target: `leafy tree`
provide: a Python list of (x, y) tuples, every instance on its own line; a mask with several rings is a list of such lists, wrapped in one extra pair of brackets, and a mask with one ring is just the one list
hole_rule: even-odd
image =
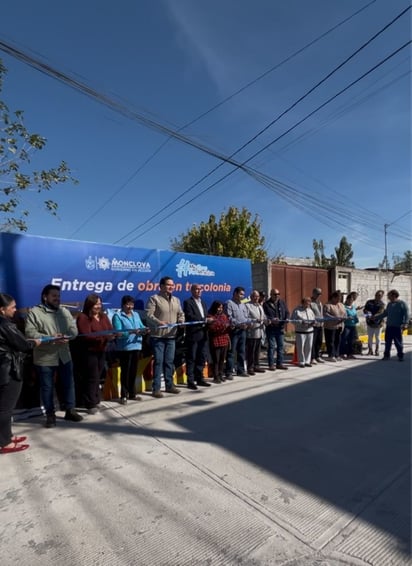
[(230, 207), (228, 211), (221, 213), (218, 221), (212, 213), (209, 217), (208, 221), (195, 225), (186, 232), (171, 241), (171, 248), (176, 251), (182, 251), (190, 253), (242, 258), (249, 258), (253, 263), (267, 261), (267, 253), (264, 247), (265, 240), (261, 233), (261, 223), (256, 215), (252, 220), (252, 213), (245, 208), (241, 210), (235, 207)]
[(323, 239), (319, 240), (313, 239), (312, 243), (314, 251), (314, 260), (313, 265), (317, 267), (324, 268), (330, 268), (333, 261), (333, 258), (327, 258), (325, 254), (325, 249)]
[(356, 267), (352, 259), (353, 255), (352, 246), (347, 240), (347, 239), (344, 235), (335, 249), (335, 255), (333, 254), (328, 258), (325, 254), (325, 249), (323, 240), (319, 240), (314, 239), (312, 244), (314, 251), (314, 260), (313, 265), (317, 267), (326, 268), (330, 268), (335, 266)]
[[(77, 182), (72, 176), (67, 164), (63, 161), (56, 167), (47, 170), (29, 171), (31, 158), (36, 151), (44, 148), (46, 144), (46, 139), (38, 134), (30, 133), (24, 125), (23, 112), (19, 110), (11, 112), (5, 103), (0, 99), (0, 195), (0, 227), (1, 231), (27, 231), (26, 220), (30, 212), (22, 206), (23, 194), (30, 189), (38, 192), (49, 191), (54, 185), (68, 181)], [(48, 199), (44, 201), (46, 211), (56, 216), (58, 206), (55, 201)], [(7, 71), (0, 58), (0, 93), (2, 90), (4, 77)]]
[(340, 266), (351, 267), (356, 267), (352, 259), (354, 253), (352, 249), (352, 245), (347, 240), (346, 236), (343, 236), (340, 241), (338, 247), (335, 247), (335, 252), (336, 256), (333, 256), (334, 260), (334, 265)]
[(393, 258), (394, 266), (394, 270), (397, 271), (405, 272), (410, 273), (412, 272), (412, 252), (411, 250), (407, 250), (406, 252), (405, 250), (403, 257), (401, 256), (394, 256)]

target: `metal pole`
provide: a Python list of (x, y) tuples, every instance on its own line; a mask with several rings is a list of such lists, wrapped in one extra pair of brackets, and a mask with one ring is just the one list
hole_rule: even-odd
[(388, 275), (389, 266), (387, 254), (387, 229), (389, 225), (389, 224), (385, 223), (384, 226), (384, 245), (385, 249), (384, 262), (384, 266), (386, 278), (386, 291), (390, 290), (389, 289), (389, 273)]

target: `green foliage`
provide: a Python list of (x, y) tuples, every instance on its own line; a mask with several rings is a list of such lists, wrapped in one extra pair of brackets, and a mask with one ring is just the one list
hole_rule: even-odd
[(323, 239), (319, 240), (313, 239), (312, 243), (314, 251), (314, 260), (313, 265), (316, 267), (324, 268), (326, 269), (332, 266), (333, 261), (333, 257), (327, 258), (325, 254), (325, 249)]
[(333, 254), (328, 258), (325, 254), (325, 249), (323, 240), (313, 240), (314, 258), (313, 266), (325, 268), (330, 268), (335, 266), (356, 267), (352, 260), (353, 256), (352, 244), (350, 244), (344, 235), (335, 249), (335, 255)]
[(335, 247), (335, 265), (340, 266), (350, 267), (354, 268), (356, 266), (352, 260), (354, 253), (352, 249), (352, 244), (350, 244), (345, 236), (343, 236), (340, 241), (338, 247)]
[(252, 213), (245, 208), (240, 210), (235, 207), (230, 207), (227, 213), (222, 212), (218, 221), (214, 215), (210, 215), (208, 221), (195, 225), (186, 232), (171, 241), (171, 248), (176, 251), (201, 254), (250, 259), (254, 263), (267, 261), (267, 253), (264, 246), (265, 239), (261, 234), (261, 223), (256, 215), (252, 220)]
[[(11, 231), (15, 230), (26, 231), (28, 226), (26, 220), (30, 213), (22, 207), (23, 194), (29, 190), (34, 190), (38, 193), (51, 190), (55, 185), (69, 181), (77, 184), (77, 180), (73, 178), (67, 164), (63, 160), (57, 167), (46, 170), (34, 171), (28, 171), (32, 156), (36, 151), (44, 149), (47, 140), (38, 134), (30, 133), (25, 126), (23, 121), (24, 115), (21, 109), (11, 112), (6, 104), (0, 100), (0, 195), (0, 229), (4, 231)], [(54, 201), (49, 199), (44, 202), (45, 210), (53, 215), (57, 214), (58, 204)], [(0, 59), (0, 92), (1, 92), (6, 69)]]
[(394, 271), (412, 273), (412, 251), (410, 250), (405, 251), (403, 256), (393, 256), (394, 268), (393, 266)]

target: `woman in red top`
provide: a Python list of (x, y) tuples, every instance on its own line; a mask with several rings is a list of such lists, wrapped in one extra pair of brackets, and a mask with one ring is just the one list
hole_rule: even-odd
[(220, 383), (225, 381), (224, 372), (224, 365), (230, 342), (229, 328), (230, 324), (228, 317), (223, 311), (223, 303), (219, 301), (214, 301), (211, 306), (208, 313), (208, 320), (209, 324), (208, 328), (210, 353), (212, 358), (212, 365), (213, 369), (214, 383)]
[(105, 367), (105, 353), (108, 342), (114, 340), (115, 334), (92, 335), (95, 333), (112, 330), (112, 325), (108, 317), (102, 310), (102, 302), (100, 297), (95, 294), (90, 294), (85, 300), (82, 313), (80, 313), (77, 319), (78, 334), (86, 336), (79, 336), (83, 374), (83, 394), (85, 405), (89, 414), (97, 414), (97, 407), (100, 402), (100, 392), (99, 390), (100, 380)]

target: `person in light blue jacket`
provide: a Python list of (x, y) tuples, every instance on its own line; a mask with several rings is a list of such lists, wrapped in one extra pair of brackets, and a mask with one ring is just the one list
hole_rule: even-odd
[(145, 328), (139, 315), (134, 309), (135, 302), (133, 297), (129, 295), (124, 295), (121, 301), (121, 310), (115, 313), (112, 318), (112, 323), (114, 330), (122, 332), (116, 339), (116, 354), (119, 358), (121, 371), (121, 395), (120, 404), (126, 404), (128, 400), (141, 400), (140, 396), (136, 395), (135, 386), (135, 382), (137, 374), (138, 361), (139, 361), (142, 348), (142, 335)]
[(357, 314), (357, 308), (354, 303), (356, 295), (353, 293), (349, 293), (344, 304), (346, 312), (346, 317), (344, 321), (344, 328), (341, 337), (339, 353), (341, 357), (345, 355), (347, 359), (355, 359), (354, 352), (354, 343), (357, 337), (356, 327), (359, 322)]

